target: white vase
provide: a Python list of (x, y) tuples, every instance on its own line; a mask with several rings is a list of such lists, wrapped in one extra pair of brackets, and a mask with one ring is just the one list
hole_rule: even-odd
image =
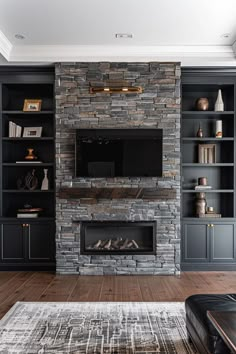
[(218, 138), (222, 138), (222, 120), (216, 120), (216, 124), (215, 137)]
[(218, 93), (217, 99), (215, 103), (215, 109), (213, 110), (218, 111), (224, 111), (224, 101), (223, 103), (221, 88), (220, 90), (219, 88)]
[(49, 183), (47, 175), (48, 169), (44, 169), (44, 176), (41, 187), (41, 190), (48, 190), (49, 188)]

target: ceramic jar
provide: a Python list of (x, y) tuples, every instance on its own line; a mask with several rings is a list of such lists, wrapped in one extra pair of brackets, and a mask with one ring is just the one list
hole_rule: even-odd
[(198, 216), (198, 218), (201, 214), (205, 214), (206, 212), (206, 205), (207, 205), (205, 197), (205, 193), (201, 192), (199, 193), (197, 193), (196, 198), (196, 204), (195, 202), (196, 210), (196, 216)]
[(209, 102), (208, 98), (202, 98), (204, 97), (197, 99), (196, 104), (196, 109), (200, 111), (207, 111), (209, 107)]

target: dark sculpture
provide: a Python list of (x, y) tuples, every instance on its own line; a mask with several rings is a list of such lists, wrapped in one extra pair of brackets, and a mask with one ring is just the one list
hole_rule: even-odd
[(28, 172), (25, 176), (21, 176), (21, 177), (17, 179), (17, 188), (19, 189), (23, 189), (34, 190), (37, 188), (38, 184), (38, 179), (35, 174), (35, 169), (32, 169), (34, 170)]

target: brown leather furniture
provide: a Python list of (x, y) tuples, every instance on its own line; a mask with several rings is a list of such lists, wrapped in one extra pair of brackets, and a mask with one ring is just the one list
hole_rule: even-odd
[(189, 338), (194, 344), (198, 350), (200, 354), (229, 354), (230, 352), (228, 348), (211, 323), (207, 317), (207, 311), (236, 311), (236, 294), (196, 294), (198, 295), (193, 295), (187, 298), (185, 302), (186, 316), (186, 325)]

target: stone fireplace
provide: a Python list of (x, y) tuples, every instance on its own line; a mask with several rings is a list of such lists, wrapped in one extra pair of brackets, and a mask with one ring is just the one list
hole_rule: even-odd
[[(100, 63), (61, 63), (56, 65), (56, 178), (57, 193), (56, 206), (57, 213), (56, 218), (57, 272), (63, 274), (97, 275), (114, 274), (177, 274), (180, 268), (180, 63), (114, 63), (102, 62)], [(114, 177), (104, 178), (75, 177), (75, 141), (76, 129), (163, 129), (163, 177)], [(91, 85), (101, 85), (120, 81), (130, 86), (134, 85), (143, 87), (143, 93), (122, 94), (118, 93), (110, 94), (92, 94), (89, 89)], [(153, 234), (144, 225), (153, 225)], [(152, 236), (154, 243), (142, 241)], [(83, 235), (85, 229), (90, 231), (89, 236)], [(100, 240), (100, 249), (93, 249)], [(108, 247), (114, 248), (102, 250), (102, 245)], [(91, 235), (91, 224), (95, 225)], [(117, 235), (125, 231), (126, 236)]]

